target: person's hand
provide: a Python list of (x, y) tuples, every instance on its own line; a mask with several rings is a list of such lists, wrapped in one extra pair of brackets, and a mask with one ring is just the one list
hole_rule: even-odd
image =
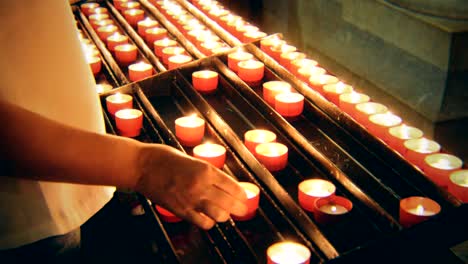
[(136, 184), (135, 190), (141, 193), (157, 204), (169, 210), (180, 217), (192, 222), (204, 229), (210, 229), (216, 222), (223, 222), (229, 219), (230, 214), (241, 216), (248, 212), (245, 203), (247, 198), (244, 190), (236, 181), (210, 164), (191, 157), (171, 147), (162, 145), (145, 145), (141, 151), (140, 162), (140, 176)]

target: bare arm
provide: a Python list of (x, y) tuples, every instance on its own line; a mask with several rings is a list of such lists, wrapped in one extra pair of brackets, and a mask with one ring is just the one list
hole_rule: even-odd
[(210, 228), (217, 221), (225, 221), (231, 213), (242, 215), (246, 209), (242, 202), (246, 199), (242, 189), (230, 177), (208, 164), (189, 157), (174, 149), (164, 145), (146, 144), (122, 137), (103, 135), (82, 130), (56, 122), (12, 104), (0, 100), (0, 124), (4, 124), (0, 132), (0, 141), (2, 146), (0, 150), (1, 167), (0, 171), (2, 176), (26, 177), (39, 180), (105, 185), (130, 188), (142, 193), (155, 202), (170, 209), (180, 216), (204, 228)]

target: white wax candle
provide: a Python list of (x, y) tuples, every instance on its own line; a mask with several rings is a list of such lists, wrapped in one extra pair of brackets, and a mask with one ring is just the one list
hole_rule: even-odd
[(322, 206), (318, 209), (321, 211), (328, 214), (339, 215), (347, 213), (348, 211), (345, 207), (337, 204), (326, 204)]

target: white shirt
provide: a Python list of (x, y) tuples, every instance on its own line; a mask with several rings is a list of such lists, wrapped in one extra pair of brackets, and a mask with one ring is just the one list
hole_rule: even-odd
[[(68, 2), (63, 0), (16, 0), (14, 1), (0, 1), (0, 98), (57, 121), (94, 132), (105, 133), (103, 118), (93, 76), (84, 58), (78, 38), (74, 19)], [(66, 233), (80, 226), (110, 200), (116, 188), (110, 187), (57, 183), (29, 180), (0, 176), (0, 249), (9, 249), (33, 242), (47, 237)]]

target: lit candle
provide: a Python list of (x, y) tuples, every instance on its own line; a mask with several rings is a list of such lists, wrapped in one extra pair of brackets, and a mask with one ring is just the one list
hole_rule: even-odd
[(160, 206), (156, 205), (155, 207), (157, 211), (161, 217), (163, 221), (170, 223), (175, 223), (180, 222), (183, 220), (172, 213), (166, 209)]
[(106, 104), (107, 110), (111, 116), (114, 116), (117, 111), (124, 109), (131, 109), (133, 105), (133, 99), (131, 95), (126, 94), (116, 93), (117, 94), (107, 96), (106, 99)]
[(247, 212), (245, 215), (241, 216), (231, 215), (232, 218), (237, 221), (246, 221), (251, 219), (255, 217), (257, 210), (259, 206), (260, 194), (260, 190), (258, 186), (252, 183), (248, 182), (239, 182), (239, 184), (244, 190), (246, 194), (247, 198), (246, 204), (247, 208)]
[(242, 61), (238, 63), (238, 76), (249, 85), (254, 86), (259, 85), (264, 76), (264, 65), (262, 62), (253, 60), (245, 60), (247, 61)]
[(132, 27), (136, 27), (138, 23), (139, 22), (143, 20), (145, 14), (143, 10), (139, 9), (129, 9), (124, 11), (124, 16), (126, 20)]
[(122, 2), (120, 5), (120, 10), (123, 14), (126, 10), (133, 9), (139, 9), (140, 7), (140, 3), (133, 1), (128, 1), (126, 2)]
[(278, 242), (268, 247), (267, 252), (267, 264), (287, 264), (291, 263), (296, 264), (309, 264), (311, 255), (310, 251), (308, 248), (301, 244), (293, 242)]
[(108, 37), (117, 32), (118, 30), (117, 26), (113, 25), (108, 25), (106, 26), (102, 26), (98, 28), (97, 27), (97, 32), (100, 39), (104, 42), (106, 41)]
[(121, 11), (122, 9), (122, 4), (131, 1), (129, 0), (113, 0), (113, 3), (117, 10)]
[(114, 25), (114, 21), (110, 19), (105, 19), (103, 20), (96, 20), (90, 21), (91, 24), (94, 30), (96, 30), (101, 27), (112, 25)]
[(366, 103), (362, 103), (356, 104), (355, 109), (356, 109), (355, 114), (355, 118), (359, 123), (365, 127), (369, 127), (369, 116), (372, 115), (377, 114), (384, 113), (388, 111), (387, 107), (379, 103), (371, 102), (364, 102)]
[(201, 43), (208, 42), (220, 42), (220, 38), (212, 33), (211, 31), (202, 31), (203, 33), (199, 35), (196, 36), (196, 38), (197, 46), (199, 47)]
[(291, 65), (292, 61), (300, 59), (304, 59), (306, 58), (306, 54), (301, 52), (293, 51), (295, 52), (286, 52), (281, 54), (279, 63), (285, 68), (290, 71), (291, 69)]
[(240, 49), (236, 50), (238, 51), (228, 54), (228, 67), (233, 71), (236, 73), (238, 72), (238, 63), (242, 61), (245, 61), (253, 59), (253, 55), (250, 53), (243, 51)]
[(434, 182), (438, 185), (444, 188), (448, 188), (450, 174), (455, 171), (460, 169), (462, 167), (463, 163), (461, 159), (453, 155), (440, 153), (437, 153), (426, 156), (424, 160), (424, 165), (421, 169), (423, 170), (427, 177), (428, 177)]
[(192, 147), (200, 144), (203, 138), (205, 129), (205, 121), (195, 115), (190, 116), (182, 117), (175, 120), (175, 132), (176, 136), (179, 141), (183, 146)]
[(163, 55), (162, 51), (164, 48), (177, 46), (177, 41), (167, 38), (162, 38), (164, 39), (156, 40), (154, 43), (154, 53), (159, 57), (162, 59)]
[(117, 32), (107, 38), (107, 46), (110, 51), (113, 52), (115, 51), (115, 47), (119, 45), (127, 44), (129, 41), (129, 40), (128, 36), (123, 35)]
[(187, 55), (180, 54), (178, 55), (174, 55), (168, 58), (168, 68), (169, 70), (177, 68), (191, 61), (192, 61), (192, 57), (191, 57)]
[(141, 61), (142, 62), (135, 63), (128, 66), (129, 77), (130, 81), (135, 82), (151, 76), (153, 72), (153, 67), (149, 64), (145, 62)]
[(224, 43), (216, 41), (208, 41), (200, 44), (200, 49), (204, 55), (209, 56), (213, 55), (214, 53), (213, 51), (224, 46)]
[(260, 129), (253, 129), (255, 130), (250, 130), (245, 133), (244, 136), (244, 143), (248, 150), (255, 154), (255, 149), (259, 144), (266, 143), (275, 142), (276, 140), (276, 134), (268, 130)]
[(218, 85), (218, 73), (214, 71), (208, 70), (204, 70), (200, 71), (197, 71), (192, 73), (192, 83), (194, 88), (198, 91), (204, 93), (210, 93), (216, 90), (216, 89)]
[(263, 98), (266, 102), (272, 106), (276, 105), (275, 104), (275, 99), (276, 95), (287, 92), (291, 92), (292, 88), (290, 84), (284, 81), (271, 81), (263, 83)]
[(406, 228), (422, 222), (439, 213), (441, 209), (440, 205), (436, 202), (428, 198), (424, 197), (413, 196), (400, 200), (399, 220), (401, 225)]
[(90, 16), (94, 14), (108, 14), (108, 12), (107, 8), (103, 7), (97, 7), (93, 9), (90, 9), (90, 13), (89, 17)]
[(368, 128), (371, 133), (375, 136), (387, 142), (389, 141), (389, 128), (393, 127), (398, 126), (402, 123), (402, 119), (398, 116), (393, 114), (390, 112), (380, 114), (376, 114), (369, 116), (369, 124)]
[(102, 20), (109, 19), (109, 15), (104, 13), (105, 14), (93, 14), (89, 16), (90, 23), (92, 21), (98, 21)]
[(193, 23), (189, 23), (182, 26), (182, 32), (183, 30), (186, 34), (187, 33), (191, 31), (201, 31), (206, 30), (206, 27), (203, 25), (198, 23), (192, 24)]
[(459, 199), (464, 203), (468, 203), (468, 169), (463, 169), (465, 170), (458, 170), (450, 174), (448, 188), (449, 192)]
[(339, 105), (339, 96), (343, 94), (345, 94), (353, 92), (353, 87), (342, 82), (339, 82), (334, 84), (330, 84), (323, 86), (323, 93), (325, 97), (326, 98), (330, 101), (336, 105)]
[(369, 102), (370, 98), (368, 95), (351, 91), (353, 92), (341, 94), (339, 97), (339, 108), (341, 109), (352, 117), (356, 119), (356, 105), (362, 103)]
[(417, 139), (422, 137), (423, 133), (420, 129), (403, 124), (403, 125), (393, 127), (389, 128), (388, 132), (389, 134), (387, 143), (394, 149), (400, 153), (400, 154), (404, 155), (405, 152), (404, 141), (411, 139)]
[(142, 127), (143, 120), (141, 111), (136, 109), (123, 109), (115, 112), (115, 118), (117, 130), (119, 135), (127, 137), (135, 137), (139, 135)]
[(175, 46), (171, 47), (167, 47), (162, 49), (162, 59), (164, 64), (167, 65), (169, 64), (169, 57), (180, 54), (184, 54), (185, 53), (185, 49), (181, 47)]
[(101, 70), (102, 66), (102, 62), (100, 57), (92, 56), (86, 56), (86, 60), (91, 69), (94, 76), (96, 76)]
[(280, 46), (286, 43), (285, 41), (280, 39), (276, 36), (271, 37), (267, 38), (261, 40), (260, 43), (261, 50), (262, 50), (269, 55), (272, 56), (272, 53), (271, 48), (276, 46)]
[(287, 92), (285, 93), (281, 93), (275, 96), (275, 104), (274, 108), (281, 116), (290, 118), (295, 117), (301, 115), (304, 107), (304, 96), (298, 93), (295, 93)]
[(286, 53), (294, 52), (298, 49), (297, 48), (291, 45), (285, 44), (281, 45), (271, 47), (271, 54), (274, 59), (279, 62), (281, 54)]
[(194, 43), (195, 44), (199, 42), (197, 39), (197, 37), (202, 35), (211, 34), (211, 32), (209, 30), (201, 29), (196, 28), (196, 29), (191, 30), (187, 32), (186, 36), (190, 42)]
[[(291, 73), (298, 77), (299, 77), (299, 75), (298, 70), (301, 68), (309, 68), (314, 67), (318, 65), (318, 62), (314, 60), (305, 58), (300, 58), (292, 61), (291, 60), (290, 69)], [(310, 75), (304, 80), (302, 81), (308, 82), (308, 78), (310, 78)], [(325, 74), (326, 71), (323, 68), (323, 73), (320, 74)]]
[(332, 75), (326, 74), (322, 74), (324, 75), (312, 75), (309, 79), (309, 86), (316, 91), (323, 95), (324, 94), (323, 90), (323, 86), (331, 84), (335, 84), (339, 82), (338, 78)]
[(227, 31), (235, 36), (237, 32), (236, 33), (236, 29), (238, 26), (248, 24), (242, 19), (238, 19), (240, 20), (236, 20), (227, 22), (226, 29)]
[(255, 32), (259, 31), (259, 28), (248, 24), (239, 24), (241, 25), (237, 25), (235, 30), (235, 34), (234, 34), (238, 39), (242, 41), (244, 33), (249, 32)]
[(301, 182), (298, 186), (298, 200), (301, 207), (310, 212), (314, 212), (315, 208), (315, 202), (317, 199), (334, 195), (336, 188), (334, 184), (328, 181), (320, 179), (309, 179)]
[(218, 23), (220, 22), (220, 17), (226, 16), (227, 15), (231, 13), (228, 10), (224, 9), (212, 9), (208, 14), (210, 17)]
[(137, 60), (138, 51), (137, 53), (137, 48), (135, 45), (131, 44), (122, 44), (115, 47), (115, 55), (118, 62), (122, 65), (127, 65), (132, 63)]
[(333, 195), (328, 197), (320, 198), (315, 201), (314, 214), (314, 218), (317, 223), (324, 224), (328, 224), (337, 223), (347, 216), (348, 213), (352, 210), (353, 206), (352, 202), (348, 199), (344, 197), (340, 196)]
[(324, 68), (316, 66), (308, 65), (302, 67), (297, 70), (297, 77), (304, 82), (308, 84), (309, 84), (309, 79), (313, 76), (321, 76), (325, 75), (326, 71)]
[(146, 17), (146, 18), (142, 20), (137, 23), (137, 31), (140, 36), (144, 39), (146, 39), (146, 30), (152, 28), (156, 27), (160, 24), (158, 22), (154, 20), (149, 17)]
[(288, 148), (283, 144), (275, 142), (271, 142), (269, 143), (263, 143), (256, 146), (255, 151), (255, 155), (260, 162), (270, 171), (272, 172), (281, 170), (285, 168), (287, 164), (288, 158)]
[(243, 43), (247, 43), (256, 41), (259, 39), (266, 37), (268, 35), (264, 32), (260, 31), (248, 31), (244, 33), (243, 32), (243, 36), (241, 40)]
[(206, 144), (201, 144), (194, 147), (193, 151), (194, 157), (205, 161), (220, 169), (222, 169), (224, 165), (226, 158), (226, 150), (222, 145), (209, 143), (204, 143)]
[(162, 39), (167, 38), (167, 30), (163, 28), (158, 27), (154, 27), (146, 30), (145, 33), (146, 40), (149, 45), (154, 45), (154, 41)]
[(83, 13), (87, 16), (91, 15), (92, 14), (92, 10), (99, 7), (99, 4), (97, 3), (92, 2), (90, 3), (85, 3), (81, 5), (80, 6), (81, 9)]
[(423, 168), (425, 163), (424, 160), (427, 155), (437, 153), (439, 152), (441, 147), (437, 142), (424, 138), (419, 138), (417, 139), (412, 139), (404, 141), (404, 145), (405, 149), (404, 157), (410, 162), (418, 167)]
[(222, 16), (219, 18), (219, 22), (222, 27), (226, 29), (229, 22), (230, 23), (234, 23), (239, 20), (243, 20), (241, 19), (243, 18), (237, 15), (230, 14)]
[(102, 84), (96, 84), (96, 92), (99, 94), (107, 93), (108, 92), (114, 88), (109, 84), (104, 84), (104, 83)]

